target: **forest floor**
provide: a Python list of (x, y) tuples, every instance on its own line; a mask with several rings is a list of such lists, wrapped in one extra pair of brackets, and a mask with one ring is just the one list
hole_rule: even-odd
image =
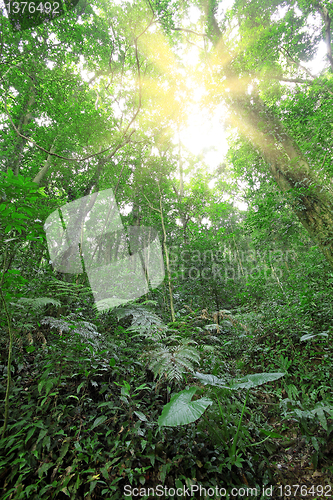
[[(306, 499), (333, 498), (333, 421), (331, 361), (333, 350), (330, 338), (318, 336), (305, 341), (268, 329), (256, 332), (246, 324), (246, 317), (235, 316), (217, 329), (207, 320), (195, 321), (188, 316), (164, 330), (156, 344), (137, 324), (133, 330), (134, 315), (129, 314), (128, 322), (96, 323), (69, 318), (50, 318), (27, 334), (15, 336), (9, 418), (6, 436), (1, 440), (0, 465), (1, 500), (27, 498), (39, 500), (70, 498), (74, 500), (123, 499), (125, 487), (148, 489), (161, 485), (170, 489), (198, 485), (206, 488), (225, 487), (229, 494), (210, 498), (285, 498)], [(197, 390), (191, 405), (202, 396), (211, 398), (212, 403), (201, 417), (190, 423), (168, 427), (157, 425), (161, 414), (174, 395), (193, 386)], [(178, 380), (170, 380), (170, 366), (158, 364), (161, 376), (154, 377), (154, 362), (164, 360), (172, 365), (181, 364), (185, 352), (189, 353), (190, 340), (201, 356), (192, 372), (184, 367)], [(255, 375), (262, 378), (248, 392), (248, 401), (245, 390), (227, 390), (220, 385)], [(268, 488), (273, 485), (272, 495), (246, 496), (232, 496), (231, 488)], [(0, 367), (5, 381), (7, 344), (3, 337)], [(154, 498), (133, 493), (125, 498)], [(266, 384), (266, 375), (275, 375), (279, 378)], [(154, 315), (147, 312), (146, 325), (149, 317), (153, 325)], [(201, 375), (211, 377), (209, 382), (200, 380)], [(167, 494), (155, 498), (177, 498)], [(5, 393), (5, 383), (1, 382), (1, 392)]]

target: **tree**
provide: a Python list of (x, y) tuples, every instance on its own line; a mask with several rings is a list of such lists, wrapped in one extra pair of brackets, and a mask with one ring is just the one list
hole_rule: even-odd
[[(328, 261), (333, 267), (332, 199), (329, 191), (322, 182), (292, 135), (288, 133), (282, 122), (270, 109), (268, 94), (279, 92), (279, 97), (283, 96), (283, 87), (278, 81), (299, 82), (299, 77), (294, 78), (295, 71), (304, 73), (304, 68), (298, 59), (305, 58), (310, 60), (321, 37), (318, 33), (312, 34), (302, 31), (308, 15), (319, 10), (323, 20), (323, 32), (326, 42), (328, 60), (331, 61), (330, 22), (333, 13), (331, 4), (321, 2), (286, 2), (288, 13), (285, 19), (274, 21), (273, 15), (281, 3), (274, 1), (263, 2), (241, 0), (236, 1), (230, 15), (219, 24), (216, 17), (217, 3), (213, 0), (208, 0), (202, 4), (206, 21), (207, 35), (212, 44), (210, 56), (210, 72), (214, 75), (210, 82), (212, 99), (216, 100), (216, 94), (222, 95), (228, 106), (229, 123), (238, 129), (239, 133), (248, 140), (263, 157), (274, 179), (281, 191), (292, 195), (291, 203), (295, 213), (312, 238), (316, 242)], [(325, 82), (327, 90), (326, 99), (332, 100), (329, 75)], [(238, 42), (230, 35), (231, 29), (237, 27)], [(302, 10), (301, 19), (297, 16), (296, 7)], [(303, 79), (307, 86), (313, 83)]]

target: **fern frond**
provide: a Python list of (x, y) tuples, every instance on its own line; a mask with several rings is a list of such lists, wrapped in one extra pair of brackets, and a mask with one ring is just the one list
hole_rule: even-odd
[(160, 317), (153, 312), (149, 310), (141, 305), (131, 304), (130, 306), (118, 308), (115, 310), (118, 320), (127, 317), (132, 316), (132, 324), (128, 330), (131, 331), (137, 332), (141, 334), (148, 334), (149, 336), (158, 329), (160, 332), (166, 329), (166, 327)]
[(204, 326), (204, 329), (210, 331), (218, 331), (219, 333), (219, 325), (217, 324), (209, 324)]
[(182, 339), (176, 346), (159, 345), (154, 349), (145, 354), (150, 360), (149, 369), (153, 372), (155, 377), (165, 375), (168, 380), (176, 381), (180, 381), (185, 371), (194, 372), (193, 363), (199, 363), (200, 359), (200, 355), (196, 348), (188, 345), (194, 341)]
[(180, 361), (185, 360), (183, 361), (188, 360), (192, 363), (199, 363), (200, 359), (200, 355), (196, 350), (192, 349), (179, 349), (179, 351), (175, 353), (177, 357)]
[(149, 330), (138, 333), (135, 335), (133, 335), (133, 338), (138, 337), (143, 337), (154, 342), (158, 343), (165, 339), (166, 336), (165, 329), (159, 328), (152, 326)]
[(73, 298), (77, 298), (78, 294), (81, 295), (91, 294), (91, 288), (80, 284), (72, 283), (63, 281), (53, 278), (51, 282), (48, 284), (48, 288), (50, 288), (55, 296), (59, 297), (64, 296)]
[(60, 301), (56, 299), (48, 297), (28, 298), (21, 297), (16, 303), (12, 303), (12, 305), (15, 305), (19, 307), (30, 307), (34, 309), (38, 309), (47, 305), (50, 304), (60, 307), (61, 305)]
[(158, 305), (157, 301), (153, 300), (146, 300), (142, 302), (141, 301), (141, 305), (150, 305), (156, 307)]
[(100, 333), (98, 333), (95, 325), (86, 321), (81, 321), (73, 318), (74, 314), (70, 314), (66, 319), (59, 319), (51, 317), (45, 317), (41, 320), (41, 324), (48, 324), (52, 329), (56, 329), (59, 333), (72, 331), (74, 334), (78, 334), (84, 341), (89, 343), (95, 347), (99, 347), (102, 336)]

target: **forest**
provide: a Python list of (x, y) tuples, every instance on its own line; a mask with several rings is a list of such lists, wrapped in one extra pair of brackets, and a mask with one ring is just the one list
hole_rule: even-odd
[(333, 324), (333, 3), (329, 0), (72, 0), (24, 2), (4, 0), (0, 5), (0, 500), (58, 500), (143, 499), (333, 499)]

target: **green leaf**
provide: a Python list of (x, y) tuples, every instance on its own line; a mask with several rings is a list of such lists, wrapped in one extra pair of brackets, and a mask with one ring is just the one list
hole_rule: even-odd
[(46, 435), (43, 440), (43, 441), (42, 445), (46, 447), (48, 451), (50, 450), (51, 442), (50, 436), (48, 435)]
[(93, 480), (95, 481), (91, 481), (90, 484), (90, 494), (91, 494), (95, 487), (97, 483), (97, 480)]
[(304, 341), (312, 339), (319, 336), (323, 336), (328, 337), (328, 334), (324, 332), (323, 333), (315, 334), (307, 334), (303, 335), (300, 339), (300, 341)]
[(121, 409), (120, 407), (116, 407), (114, 402), (112, 401), (109, 401), (101, 403), (98, 405), (98, 408), (104, 407), (108, 407), (109, 409), (118, 410), (116, 409)]
[(61, 463), (62, 460), (67, 453), (69, 448), (69, 441), (65, 440), (63, 443), (62, 447), (61, 447), (59, 456), (57, 460), (57, 463)]
[(256, 387), (261, 385), (278, 379), (285, 375), (285, 373), (271, 373), (265, 372), (246, 376), (238, 380), (234, 380), (230, 382), (230, 385), (226, 385), (225, 381), (216, 377), (216, 376), (209, 374), (202, 374), (196, 371), (195, 376), (205, 384), (208, 384), (214, 386), (221, 387), (233, 390), (248, 389)]
[(99, 417), (95, 419), (95, 420), (90, 430), (92, 430), (107, 420), (108, 417), (103, 415)]
[(12, 218), (19, 219), (28, 219), (30, 218), (25, 215), (20, 213), (18, 213), (16, 212), (12, 214)]
[(134, 411), (134, 415), (135, 413), (141, 421), (145, 421), (146, 423), (147, 419), (147, 418), (142, 412), (138, 411)]
[(277, 433), (272, 431), (269, 431), (262, 429), (261, 428), (260, 433), (265, 435), (271, 437), (271, 438), (284, 439), (284, 436), (281, 435)]
[(237, 467), (242, 468), (243, 466), (242, 461), (243, 463), (243, 459), (239, 458), (235, 461), (234, 465)]
[(159, 426), (170, 426), (185, 425), (198, 419), (212, 402), (209, 398), (204, 397), (198, 400), (192, 401), (191, 400), (197, 389), (196, 387), (191, 387), (190, 389), (186, 389), (174, 395), (169, 403), (164, 406), (162, 413), (159, 418), (158, 421)]
[(311, 436), (311, 440), (312, 444), (316, 451), (319, 451), (319, 444), (317, 438), (315, 436)]
[(149, 441), (147, 441), (143, 439), (141, 439), (141, 445), (142, 451), (144, 451), (148, 442)]
[(322, 408), (317, 408), (315, 412), (316, 413), (321, 424), (323, 428), (327, 431), (328, 427), (327, 426), (327, 421), (324, 412)]
[(29, 442), (28, 441), (33, 435), (36, 429), (36, 427), (32, 427), (29, 431), (25, 440), (25, 443)]
[(81, 388), (85, 385), (85, 381), (81, 382), (77, 389), (77, 393), (79, 393)]
[(70, 398), (74, 398), (75, 400), (79, 401), (79, 398), (77, 396), (73, 395), (69, 395), (66, 399), (66, 400)]
[(247, 389), (254, 388), (269, 382), (274, 381), (284, 376), (286, 373), (278, 372), (274, 373), (262, 372), (264, 373), (259, 373), (251, 375), (248, 375), (242, 378), (235, 383), (230, 388), (234, 390), (243, 389), (241, 388)]
[(38, 442), (45, 437), (48, 431), (46, 430), (48, 429), (41, 429), (36, 443), (36, 444), (40, 443)]
[(179, 479), (176, 479), (175, 481), (175, 485), (177, 488), (182, 489), (183, 487), (183, 485)]
[(195, 377), (199, 379), (202, 383), (207, 384), (214, 386), (229, 388), (226, 384), (224, 380), (217, 377), (211, 374), (203, 374), (198, 372), (194, 373)]
[(50, 468), (54, 465), (53, 462), (49, 462), (51, 463), (44, 462), (38, 470), (38, 476), (40, 477), (45, 473), (47, 472), (49, 468)]
[(56, 382), (56, 379), (50, 379), (46, 381), (45, 386), (46, 393), (45, 395), (47, 396), (54, 385), (54, 382)]
[(40, 381), (38, 385), (38, 391), (40, 395), (41, 393), (41, 391), (43, 387), (46, 382), (46, 379), (44, 379)]

